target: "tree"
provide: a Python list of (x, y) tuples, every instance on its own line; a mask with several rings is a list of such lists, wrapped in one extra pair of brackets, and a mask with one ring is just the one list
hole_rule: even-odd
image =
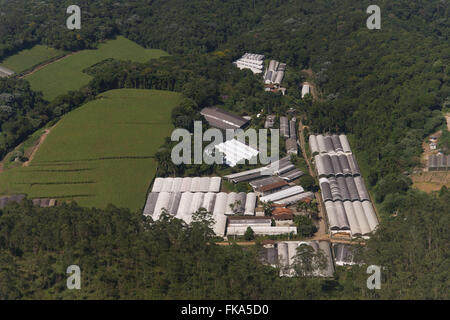
[(306, 173), (306, 174), (301, 177), (299, 183), (303, 188), (309, 191), (316, 192), (317, 192), (319, 188), (318, 187), (314, 178), (310, 175)]
[(266, 201), (268, 202), (263, 202), (264, 215), (267, 216), (271, 216), (272, 214), (272, 210), (273, 202), (271, 201)]
[(254, 240), (255, 237), (254, 232), (251, 227), (248, 227), (246, 230), (245, 234), (244, 235), (245, 240), (249, 241)]
[(200, 207), (192, 216), (191, 226), (195, 232), (199, 233), (199, 234), (203, 235), (203, 240), (205, 241), (214, 237), (215, 235), (213, 228), (215, 221), (213, 217), (211, 212), (209, 212), (204, 208)]
[(294, 222), (297, 227), (297, 233), (305, 237), (309, 237), (313, 235), (316, 231), (317, 233), (317, 228), (309, 217), (301, 215), (296, 215), (294, 218)]
[(325, 269), (327, 266), (327, 259), (325, 254), (322, 249), (318, 249), (316, 253), (313, 247), (307, 244), (302, 244), (297, 247), (297, 251), (294, 257), (294, 268), (293, 268), (298, 276), (303, 277), (317, 276), (320, 275), (320, 271)]

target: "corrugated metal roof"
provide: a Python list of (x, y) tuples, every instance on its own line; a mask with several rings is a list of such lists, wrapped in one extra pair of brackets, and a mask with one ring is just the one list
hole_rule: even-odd
[(244, 127), (250, 121), (244, 118), (233, 114), (227, 111), (217, 108), (205, 108), (200, 111), (201, 116), (202, 114), (210, 125), (216, 127), (220, 129), (236, 129)]
[(284, 180), (282, 179), (274, 183), (261, 186), (262, 187), (255, 188), (255, 191), (260, 192), (265, 192), (270, 191), (275, 189), (279, 189), (288, 185), (288, 183)]
[(299, 186), (294, 186), (289, 188), (288, 188), (260, 198), (260, 201), (263, 202), (275, 201), (279, 200), (299, 194), (305, 191), (304, 190), (303, 188)]
[(295, 169), (285, 172), (279, 176), (285, 180), (290, 181), (294, 180), (304, 175), (304, 174), (302, 171), (295, 168)]

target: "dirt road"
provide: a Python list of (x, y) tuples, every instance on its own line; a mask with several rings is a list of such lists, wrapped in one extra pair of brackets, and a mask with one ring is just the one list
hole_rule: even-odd
[(39, 139), (38, 143), (34, 146), (32, 151), (27, 161), (23, 163), (23, 167), (27, 167), (30, 164), (39, 148), (45, 140), (46, 139), (48, 135), (55, 126), (52, 127), (47, 129), (45, 129), (45, 131), (41, 136)]
[[(318, 214), (319, 218), (318, 222), (319, 224), (318, 230), (314, 236), (320, 238), (323, 237), (328, 237), (327, 230), (325, 215), (325, 210), (320, 194), (316, 191), (315, 196), (316, 200), (317, 198), (319, 212)], [(313, 177), (316, 176), (309, 159), (306, 152), (306, 144), (304, 136), (304, 126), (301, 119), (299, 119), (299, 140), (301, 147), (303, 156), (307, 164), (309, 170), (309, 174)]]

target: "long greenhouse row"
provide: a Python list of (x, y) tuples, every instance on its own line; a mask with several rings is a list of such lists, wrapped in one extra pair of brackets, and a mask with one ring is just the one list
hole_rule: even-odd
[(335, 154), (331, 155), (327, 154), (321, 155), (315, 155), (314, 158), (316, 165), (317, 170), (319, 177), (340, 176), (356, 175), (360, 175), (360, 169), (357, 163), (355, 156), (352, 154)]
[(319, 181), (322, 192), (323, 201), (333, 200), (334, 201), (340, 200), (341, 201), (359, 201), (370, 200), (369, 194), (364, 183), (363, 179), (359, 176), (354, 177), (350, 176), (345, 177), (341, 176), (333, 177), (326, 178), (320, 178)]
[(148, 196), (143, 215), (150, 216), (155, 220), (159, 219), (164, 210), (169, 214), (183, 220), (189, 224), (192, 220), (192, 215), (201, 208), (205, 208), (208, 212), (212, 212), (215, 223), (214, 230), (217, 235), (224, 236), (226, 227), (227, 215), (242, 214), (252, 216), (255, 214), (256, 200), (256, 193), (238, 193), (234, 192), (228, 193), (221, 192), (217, 193), (210, 192), (206, 193), (198, 192), (194, 193), (190, 192), (159, 192), (161, 193), (151, 192)]
[(295, 257), (297, 255), (299, 246), (306, 245), (311, 246), (315, 252), (321, 249), (326, 259), (326, 267), (323, 269), (317, 269), (313, 271), (311, 275), (314, 276), (332, 277), (334, 273), (334, 267), (332, 259), (332, 255), (330, 245), (330, 243), (326, 241), (286, 241), (284, 242), (278, 242), (275, 249), (277, 253), (278, 263), (281, 267), (280, 274), (282, 276), (295, 276), (296, 272), (294, 268), (296, 262)]
[(346, 135), (343, 134), (339, 135), (333, 134), (335, 135), (324, 135), (320, 134), (318, 135), (310, 135), (309, 140), (309, 144), (311, 151), (312, 155), (319, 154), (329, 153), (330, 154), (343, 152), (344, 153), (351, 153), (351, 149)]
[(314, 160), (319, 180), (322, 198), (324, 202), (331, 235), (336, 233), (349, 235), (352, 237), (357, 237), (361, 236), (366, 237), (378, 227), (378, 220), (373, 206), (370, 200), (370, 196), (363, 179), (360, 174), (360, 169), (355, 157), (352, 153), (346, 135), (311, 135), (309, 138), (311, 152), (314, 156)]
[(221, 183), (221, 177), (178, 177), (174, 178), (170, 177), (166, 178), (161, 178), (159, 177), (155, 179), (153, 186), (152, 192), (216, 192), (216, 193), (220, 191)]

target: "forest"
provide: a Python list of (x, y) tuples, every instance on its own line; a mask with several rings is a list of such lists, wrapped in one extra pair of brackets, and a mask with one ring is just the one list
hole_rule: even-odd
[[(204, 245), (190, 226), (182, 226), (180, 221), (143, 222), (139, 214), (109, 207), (105, 212), (73, 206), (48, 209), (10, 207), (0, 216), (1, 265), (7, 268), (0, 271), (0, 298), (48, 297), (72, 298), (61, 291), (64, 275), (63, 265), (74, 257), (93, 260), (87, 263), (90, 267), (89, 297), (129, 298), (282, 298), (365, 298), (428, 299), (449, 298), (449, 246), (448, 231), (450, 211), (449, 191), (444, 187), (439, 193), (425, 194), (411, 189), (410, 173), (419, 162), (422, 140), (445, 123), (442, 112), (450, 97), (449, 1), (378, 0), (382, 15), (381, 31), (365, 28), (367, 1), (286, 0), (232, 1), (207, 0), (103, 1), (99, 2), (79, 1), (84, 19), (81, 31), (69, 32), (64, 28), (68, 1), (43, 1), (24, 4), (25, 0), (0, 1), (0, 9), (6, 14), (0, 15), (0, 60), (37, 43), (72, 51), (95, 47), (97, 43), (120, 34), (148, 48), (162, 48), (173, 56), (142, 63), (108, 60), (84, 70), (95, 78), (83, 89), (46, 101), (40, 93), (31, 91), (25, 80), (0, 79), (0, 93), (14, 94), (0, 96), (1, 128), (0, 152), (3, 156), (36, 129), (107, 90), (118, 88), (150, 88), (182, 92), (186, 98), (173, 112), (173, 125), (189, 129), (202, 107), (216, 105), (240, 114), (253, 116), (260, 111), (282, 113), (291, 107), (304, 116), (310, 132), (347, 132), (382, 218), (380, 229), (367, 245), (366, 261), (381, 265), (388, 270), (381, 292), (366, 292), (364, 269), (339, 270), (334, 281), (323, 282), (316, 279), (278, 279), (275, 271), (259, 265), (250, 270), (257, 253), (233, 246), (226, 248)], [(249, 71), (239, 71), (230, 63), (246, 51), (260, 53), (288, 64), (285, 82), (288, 94), (284, 96), (263, 92), (261, 81)], [(165, 166), (170, 143), (158, 153), (159, 175), (207, 172), (217, 168), (189, 168)], [(320, 100), (300, 99), (300, 81), (313, 80), (320, 91)], [(46, 279), (43, 283), (27, 281), (16, 272), (29, 265), (26, 279)], [(50, 226), (62, 234), (33, 234)], [(47, 220), (47, 210), (61, 219)], [(71, 252), (63, 245), (69, 243), (78, 243)], [(44, 240), (51, 236), (68, 238), (69, 242), (60, 239)], [(313, 71), (313, 77), (304, 75), (305, 68)], [(170, 238), (175, 236), (190, 239), (186, 242)], [(226, 267), (218, 273), (216, 262)], [(123, 248), (135, 248), (133, 256)]]
[[(366, 264), (383, 265), (383, 278), (381, 290), (373, 291), (366, 289), (366, 265), (344, 269), (338, 268), (335, 279), (324, 280), (302, 276), (295, 278), (280, 278), (276, 269), (258, 262), (260, 244), (244, 248), (237, 245), (225, 246), (216, 245), (208, 215), (198, 213), (190, 225), (168, 215), (156, 222), (140, 214), (110, 206), (105, 210), (82, 208), (74, 203), (50, 208), (36, 208), (29, 202), (8, 205), (0, 214), (0, 299), (245, 299), (445, 299), (449, 299), (448, 260), (448, 235), (449, 215), (442, 214), (450, 200), (450, 192), (444, 189), (441, 193), (432, 197), (433, 204), (426, 203), (427, 197), (410, 192), (403, 199), (406, 210), (390, 220), (368, 243), (362, 257)], [(73, 264), (81, 266), (81, 290), (66, 290), (66, 268)]]

